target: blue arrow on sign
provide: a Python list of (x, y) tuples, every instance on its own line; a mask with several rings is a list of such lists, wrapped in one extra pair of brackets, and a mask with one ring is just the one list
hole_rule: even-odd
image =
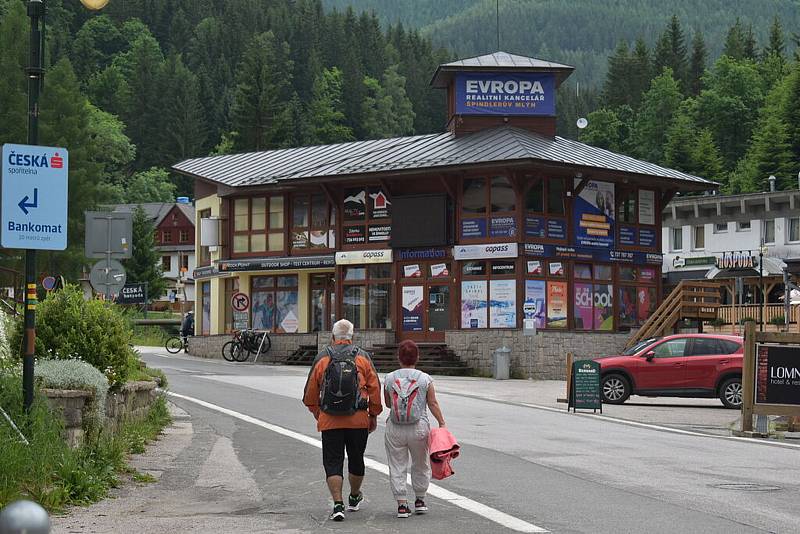
[(34, 192), (33, 194), (34, 198), (32, 203), (28, 203), (29, 197), (27, 195), (20, 201), (18, 205), (23, 212), (27, 215), (29, 214), (28, 208), (38, 208), (38, 188), (34, 188)]

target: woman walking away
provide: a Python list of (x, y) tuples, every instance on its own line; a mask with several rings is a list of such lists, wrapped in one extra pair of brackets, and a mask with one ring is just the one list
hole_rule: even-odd
[(438, 423), (439, 427), (445, 427), (445, 421), (435, 395), (431, 376), (415, 368), (419, 357), (419, 349), (413, 341), (407, 340), (400, 343), (398, 350), (398, 357), (401, 367), (386, 376), (384, 386), (385, 405), (391, 409), (387, 421), (385, 435), (385, 444), (389, 467), (391, 488), (398, 505), (397, 518), (408, 518), (411, 514), (406, 491), (406, 482), (409, 469), (415, 497), (414, 509), (418, 515), (428, 511), (425, 499), (431, 476), (428, 440), (430, 429), (428, 418), (428, 407)]

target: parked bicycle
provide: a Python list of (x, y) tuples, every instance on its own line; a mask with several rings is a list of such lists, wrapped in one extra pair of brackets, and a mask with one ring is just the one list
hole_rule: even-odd
[(188, 349), (188, 337), (177, 336), (173, 336), (168, 338), (165, 344), (165, 347), (168, 352), (172, 354), (176, 354), (183, 350)]
[(239, 331), (235, 331), (233, 335), (233, 339), (224, 344), (222, 348), (222, 356), (226, 361), (235, 362), (243, 362), (248, 360), (251, 354), (256, 354), (256, 360), (259, 355), (265, 354), (271, 349), (271, 339), (266, 331), (258, 331), (247, 329)]

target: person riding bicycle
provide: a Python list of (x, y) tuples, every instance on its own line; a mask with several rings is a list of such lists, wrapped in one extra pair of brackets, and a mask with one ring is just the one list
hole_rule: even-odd
[(193, 311), (188, 311), (184, 316), (181, 326), (180, 332), (180, 336), (183, 343), (184, 348), (184, 352), (188, 352), (188, 337), (194, 335), (194, 318)]

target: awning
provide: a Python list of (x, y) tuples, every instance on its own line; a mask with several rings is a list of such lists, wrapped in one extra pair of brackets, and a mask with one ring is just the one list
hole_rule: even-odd
[(705, 280), (708, 272), (707, 270), (693, 270), (689, 271), (672, 271), (665, 274), (665, 279), (666, 285), (676, 285), (683, 280)]

